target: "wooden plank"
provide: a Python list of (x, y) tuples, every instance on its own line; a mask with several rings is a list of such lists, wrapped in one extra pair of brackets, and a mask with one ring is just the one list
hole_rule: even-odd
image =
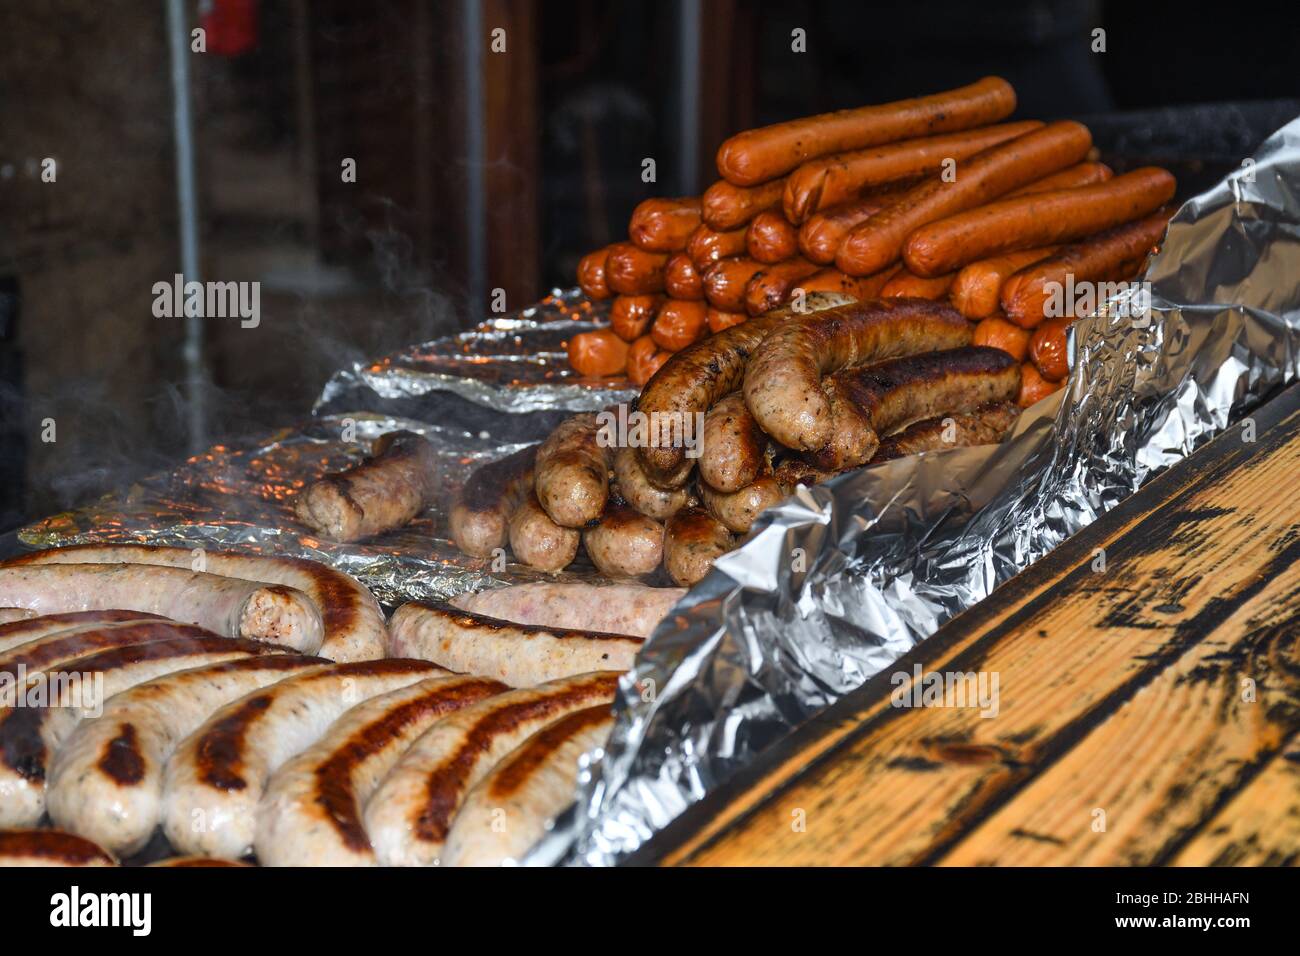
[[(1264, 522), (1285, 523), (1286, 516), (1269, 505), (1294, 478), (1297, 450), (1282, 451), (1297, 429), (1295, 388), (1256, 415), (1261, 441), (1249, 446), (1232, 430), (1168, 473), (923, 644), (895, 669), (906, 671), (919, 661), (929, 670), (994, 671), (1001, 673), (1001, 717), (986, 722), (964, 710), (902, 710), (888, 706), (888, 674), (880, 675), (765, 759), (720, 801), (710, 801), (688, 813), (689, 821), (648, 848), (641, 859), (709, 863), (928, 862), (942, 855), (959, 837), (1106, 716), (1120, 707), (1194, 643), (1190, 628), (1230, 603), (1247, 603), (1259, 583), (1249, 571), (1278, 557), (1261, 545)], [(1185, 569), (1193, 555), (1216, 564), (1223, 571), (1207, 583)], [(1093, 575), (1089, 563), (1095, 547), (1106, 547), (1108, 572)], [(1205, 507), (1216, 491), (1241, 508)], [(792, 828), (794, 810), (806, 815), (806, 830)], [(1237, 520), (1256, 521), (1252, 533), (1241, 533)], [(1252, 456), (1258, 463), (1234, 475)]]

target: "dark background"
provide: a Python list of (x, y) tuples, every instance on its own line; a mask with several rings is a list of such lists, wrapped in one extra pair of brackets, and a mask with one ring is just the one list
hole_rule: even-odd
[[(265, 430), (303, 418), (327, 376), (341, 365), (458, 329), (484, 316), (491, 289), (503, 289), (513, 310), (570, 281), (578, 256), (623, 235), (632, 207), (645, 196), (697, 193), (713, 181), (712, 152), (730, 132), (791, 117), (927, 93), (998, 73), (1019, 90), (1021, 118), (1086, 117), (1104, 150), (1179, 164), (1186, 187), (1237, 161), (1295, 110), (1294, 30), (1289, 6), (1121, 2), (748, 2), (744, 0), (447, 0), (188, 0), (187, 17), (209, 29), (209, 52), (191, 54), (203, 279), (261, 282), (261, 326), (207, 319), (204, 329), (208, 437)], [(80, 502), (175, 462), (200, 440), (186, 429), (180, 321), (153, 318), (151, 286), (179, 271), (172, 100), (163, 0), (0, 0), (0, 530)], [(57, 158), (58, 182), (41, 183), (38, 163)], [(357, 160), (358, 182), (341, 183), (342, 158)], [(487, 48), (493, 27), (506, 29), (506, 53)], [(656, 159), (658, 182), (641, 182), (641, 162)], [(795, 28), (806, 31), (807, 52), (790, 50)], [(41, 441), (45, 420), (55, 422), (57, 441)], [(1105, 53), (1091, 50), (1097, 28), (1105, 31)]]

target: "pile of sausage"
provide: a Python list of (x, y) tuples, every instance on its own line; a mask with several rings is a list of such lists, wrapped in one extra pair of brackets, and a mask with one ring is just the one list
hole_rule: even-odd
[(1068, 370), (1065, 331), (1073, 315), (1045, 316), (1046, 286), (1072, 274), (1076, 283), (1118, 281), (1133, 277), (1163, 234), (1176, 182), (1166, 170), (1145, 167), (1119, 176), (1094, 159), (1088, 128), (1074, 122), (1003, 122), (1015, 109), (1016, 94), (1006, 81), (992, 76), (962, 88), (920, 98), (817, 116), (744, 132), (724, 142), (716, 155), (720, 179), (699, 198), (647, 199), (632, 214), (628, 240), (588, 254), (579, 264), (578, 283), (590, 299), (612, 298), (610, 329), (576, 335), (569, 343), (569, 362), (584, 376), (626, 374), (637, 386), (647, 382), (670, 355), (711, 334), (772, 311), (802, 292), (837, 292), (859, 299), (900, 296), (947, 300), (978, 325), (974, 341), (1003, 349), (1023, 364), (1021, 405), (1031, 404), (1058, 388)]
[[(111, 608), (8, 615), (0, 635), (0, 865), (108, 865), (142, 851), (160, 830), (180, 857), (170, 865), (203, 865), (254, 855), (262, 865), (494, 865), (520, 858), (541, 836), (549, 820), (571, 802), (581, 756), (600, 747), (609, 733), (616, 683), (646, 636), (681, 593), (672, 589), (543, 584), (462, 596), (454, 606), (411, 604), (399, 609), (384, 640), (387, 659), (340, 662), (278, 643), (225, 634), (146, 611)], [(0, 571), (82, 570), (102, 558), (101, 566), (171, 570), (163, 565), (125, 565), (101, 549), (38, 553)], [(579, 622), (625, 633), (567, 630)], [(46, 814), (54, 828), (38, 827)]]
[[(935, 300), (905, 297), (856, 301), (839, 293), (812, 293), (802, 303), (802, 312), (790, 306), (760, 315), (674, 353), (645, 386), (634, 409), (623, 407), (569, 417), (541, 444), (478, 470), (468, 481), (451, 513), (453, 539), (466, 554), (485, 557), (508, 544), (516, 559), (541, 570), (556, 571), (573, 562), (581, 546), (599, 571), (613, 578), (657, 579), (660, 567), (675, 584), (691, 586), (748, 531), (759, 513), (786, 497), (799, 483), (812, 484), (847, 470), (929, 450), (1002, 441), (1018, 417), (1022, 365), (1004, 351), (974, 343), (974, 326), (950, 305)], [(610, 426), (635, 417), (643, 426), (640, 434)], [(697, 421), (703, 424), (693, 442), (680, 439)]]

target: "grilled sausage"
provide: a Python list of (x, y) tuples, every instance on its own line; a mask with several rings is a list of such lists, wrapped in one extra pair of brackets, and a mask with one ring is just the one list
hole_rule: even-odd
[(460, 609), (521, 624), (569, 630), (588, 629), (605, 633), (648, 637), (663, 618), (685, 593), (681, 589), (652, 587), (636, 584), (595, 585), (576, 583), (529, 583), (458, 595), (449, 602)]
[(982, 320), (976, 325), (972, 338), (972, 345), (998, 348), (1010, 355), (1019, 362), (1024, 362), (1028, 353), (1030, 333), (1000, 316), (991, 316)]
[(111, 698), (99, 719), (83, 721), (54, 755), (50, 763), (46, 789), (47, 812), (56, 825), (90, 838), (117, 854), (128, 857), (142, 850), (160, 822), (163, 770), (176, 745), (204, 721), (216, 708), (286, 677), (329, 664), (323, 658), (281, 654), (225, 662), (169, 674), (138, 685)]
[(379, 862), (384, 865), (437, 865), (454, 816), (468, 792), (499, 760), (539, 730), (570, 713), (612, 701), (619, 675), (615, 672), (597, 672), (546, 683), (533, 688), (517, 690), (470, 707), (439, 722), (409, 748), (365, 808), (365, 822)]
[[(258, 642), (214, 636), (173, 638), (99, 651), (61, 663), (60, 668), (68, 674), (94, 675), (95, 685), (86, 693), (78, 683), (68, 681), (55, 692), (45, 707), (29, 706), (0, 712), (0, 827), (34, 825), (44, 811), (46, 768), (49, 758), (76, 727), (88, 710), (129, 687), (175, 671), (249, 656), (281, 652), (286, 649)], [(87, 702), (88, 693), (97, 699)]]
[(0, 830), (0, 867), (113, 867), (118, 862), (108, 852), (91, 841), (76, 835), (48, 829), (24, 829), (20, 830)]
[(977, 260), (1014, 251), (1075, 240), (1150, 214), (1172, 199), (1177, 185), (1172, 175), (1165, 170), (1149, 166), (1098, 184), (1005, 199), (922, 226), (909, 236), (903, 250), (903, 258), (912, 272), (930, 276), (951, 271)]
[(710, 307), (706, 314), (706, 322), (711, 333), (715, 334), (733, 326), (743, 323), (750, 318), (746, 312), (729, 312)]
[(1027, 408), (1052, 394), (1062, 387), (1062, 383), (1055, 383), (1048, 380), (1043, 377), (1033, 362), (1024, 362), (1022, 366), (1022, 374), (1021, 387), (1017, 397), (1017, 404), (1022, 408)]
[[(925, 225), (983, 205), (1013, 189), (1080, 161), (1092, 145), (1088, 128), (1071, 121), (1061, 121), (975, 155), (960, 165), (955, 181), (947, 182), (940, 178), (929, 179), (911, 189), (898, 200), (855, 227), (841, 243), (835, 261), (838, 269), (853, 275), (870, 275), (897, 261), (910, 237)], [(952, 271), (957, 265), (944, 269), (921, 269), (910, 259), (906, 261), (911, 271), (924, 275)], [(1044, 245), (1042, 241), (1028, 245)]]
[(700, 300), (704, 297), (702, 278), (688, 254), (681, 252), (670, 258), (665, 268), (665, 288), (671, 298), (687, 300)]
[(509, 540), (512, 553), (517, 560), (536, 569), (549, 572), (559, 571), (568, 566), (576, 556), (580, 540), (580, 533), (577, 529), (563, 527), (554, 522), (540, 505), (535, 494), (530, 493), (520, 504), (510, 519), (509, 528)]
[(702, 277), (714, 264), (723, 259), (743, 256), (746, 251), (746, 239), (747, 229), (743, 227), (727, 231), (716, 231), (706, 225), (701, 225), (692, 235), (688, 243), (686, 252)]
[(650, 335), (645, 335), (633, 342), (629, 348), (627, 375), (630, 382), (634, 385), (640, 387), (645, 385), (670, 357), (671, 353), (658, 347)]
[(1003, 285), (1010, 276), (1019, 270), (1050, 257), (1058, 247), (1046, 246), (980, 260), (964, 266), (957, 274), (950, 291), (951, 303), (966, 317), (972, 319), (983, 319), (999, 311), (999, 296)]
[(783, 211), (790, 222), (801, 224), (820, 210), (854, 200), (866, 189), (899, 180), (937, 172), (945, 162), (964, 160), (982, 151), (1040, 128), (1045, 124), (1037, 120), (989, 126), (951, 134), (907, 140), (869, 149), (837, 154), (804, 163), (787, 178), (783, 196)]
[(107, 649), (183, 637), (206, 637), (211, 632), (192, 625), (183, 625), (160, 618), (101, 625), (91, 625), (59, 631), (11, 649), (0, 656), (0, 679), (10, 679), (17, 687), (24, 675), (29, 678), (85, 655)]
[(537, 445), (530, 445), (503, 458), (480, 466), (470, 476), (458, 494), (450, 512), (450, 528), (453, 541), (462, 552), (473, 557), (488, 557), (507, 543), (509, 518), (532, 489)]
[(1090, 161), (1080, 163), (1030, 183), (1006, 194), (1008, 198), (1042, 192), (1070, 188), (1104, 182), (1113, 177), (1113, 171), (1103, 163)]
[(930, 278), (917, 276), (904, 269), (897, 273), (886, 282), (880, 292), (881, 297), (908, 297), (938, 300), (946, 296), (956, 277), (956, 272)]
[(702, 222), (711, 229), (721, 233), (743, 227), (761, 212), (780, 205), (784, 184), (783, 180), (767, 182), (749, 188), (735, 185), (722, 179), (708, 188), (702, 196)]
[[(789, 310), (779, 310), (725, 330), (673, 356), (647, 385), (638, 401), (638, 410), (655, 419), (669, 421), (705, 413), (716, 401), (740, 386), (750, 354), (772, 330), (789, 321), (792, 314)], [(652, 436), (652, 446), (637, 449), (649, 480), (659, 484), (675, 482), (668, 487), (676, 487), (687, 482), (690, 464), (683, 447), (663, 441), (663, 447), (653, 447), (653, 438), (662, 438), (662, 434)], [(848, 297), (824, 294), (806, 296), (805, 311), (813, 312), (852, 302)]]
[(1071, 275), (1076, 286), (1086, 283), (1114, 280), (1129, 273), (1142, 262), (1162, 238), (1169, 219), (1168, 210), (1119, 226), (1075, 244), (1062, 247), (1052, 256), (1024, 266), (1002, 285), (1001, 298), (1008, 318), (1025, 328), (1032, 328), (1043, 319), (1053, 284), (1063, 288)]
[(601, 248), (586, 255), (580, 259), (577, 271), (577, 281), (583, 293), (591, 300), (603, 300), (609, 298), (611, 294), (606, 277), (606, 262), (608, 255), (608, 248)]
[(982, 405), (970, 412), (946, 414), (919, 421), (896, 433), (883, 439), (868, 464), (873, 465), (924, 452), (1000, 443), (1011, 430), (1019, 416), (1020, 408), (1012, 402), (993, 402)]
[(829, 292), (845, 295), (857, 300), (871, 297), (878, 294), (880, 290), (873, 287), (872, 277), (854, 277), (848, 276), (833, 268), (826, 268), (818, 271), (798, 281), (790, 290), (790, 301), (795, 301), (800, 294), (806, 295), (815, 292)]
[(757, 476), (764, 463), (764, 455), (768, 442), (767, 437), (749, 412), (741, 392), (733, 392), (714, 405), (705, 416), (702, 446), (699, 462), (700, 477), (711, 489), (721, 492), (736, 492), (752, 482)]
[(503, 758), (468, 794), (454, 819), (440, 860), (443, 866), (497, 866), (521, 859), (544, 834), (548, 823), (573, 802), (581, 757), (603, 745), (613, 725), (613, 713), (603, 705), (573, 712), (534, 734)]
[(626, 503), (643, 515), (662, 520), (684, 507), (692, 500), (688, 488), (661, 489), (653, 485), (645, 475), (634, 448), (622, 447), (616, 451), (614, 459), (615, 487), (618, 494)]
[(1070, 366), (1067, 333), (1074, 320), (1070, 318), (1057, 318), (1045, 321), (1034, 330), (1029, 347), (1029, 356), (1043, 377), (1050, 382), (1059, 382), (1066, 378), (1069, 373)]
[(668, 299), (656, 315), (651, 331), (651, 336), (656, 345), (669, 352), (678, 352), (707, 335), (707, 305), (702, 301)]
[(779, 263), (798, 254), (798, 229), (786, 219), (779, 210), (769, 210), (760, 213), (750, 222), (746, 234), (746, 250), (750, 258), (766, 264)]
[(580, 528), (599, 517), (604, 508), (608, 493), (608, 473), (612, 457), (612, 451), (603, 445), (599, 436), (601, 424), (595, 413), (583, 413), (564, 420), (538, 448), (535, 469), (535, 491), (538, 500), (552, 520), (563, 527)]
[(59, 632), (92, 627), (151, 620), (164, 622), (168, 620), (159, 615), (113, 609), (102, 611), (69, 612), (60, 614), (39, 615), (0, 626), (0, 654), (20, 646), (43, 638)]
[(810, 217), (799, 227), (798, 240), (799, 249), (805, 258), (822, 265), (832, 264), (840, 246), (849, 233), (857, 226), (899, 199), (918, 183), (910, 182), (905, 186), (892, 186), (874, 190), (854, 201), (828, 208)]
[(1008, 116), (1015, 109), (1016, 97), (1011, 85), (1000, 78), (987, 77), (967, 86), (928, 96), (794, 120), (743, 132), (724, 141), (717, 154), (718, 172), (733, 185), (750, 186), (776, 178), (817, 157), (932, 134), (951, 132), (986, 125)]
[(445, 671), (431, 662), (394, 658), (332, 665), (294, 675), (218, 708), (175, 748), (165, 767), (160, 825), (172, 846), (183, 853), (240, 858), (252, 852), (255, 832), (256, 808), (270, 778), (282, 765), (320, 739), (346, 710), (364, 701), (434, 677), (447, 676)]
[(820, 270), (818, 266), (800, 258), (796, 258), (774, 265), (766, 266), (752, 277), (745, 290), (745, 309), (751, 316), (764, 314), (786, 303), (794, 286), (801, 280)]
[(720, 260), (704, 274), (703, 283), (705, 297), (711, 306), (724, 311), (741, 312), (745, 311), (745, 298), (747, 285), (753, 277), (764, 269), (763, 264), (746, 257), (739, 257)]
[(619, 296), (613, 300), (610, 311), (610, 326), (616, 335), (625, 341), (632, 342), (647, 333), (654, 318), (666, 299), (661, 295), (642, 295), (638, 296)]
[(2, 607), (0, 610), (0, 625), (25, 621), (38, 616), (36, 612), (28, 609), (12, 607)]
[(306, 487), (294, 502), (297, 518), (319, 535), (333, 541), (354, 542), (403, 526), (433, 504), (437, 483), (435, 454), (432, 445), (420, 435), (403, 431), (384, 436), (388, 441), (384, 449), (357, 466), (328, 475)]
[(662, 561), (664, 528), (661, 523), (645, 515), (628, 505), (611, 502), (597, 524), (582, 533), (584, 547), (592, 562), (601, 573), (612, 578), (638, 577), (652, 573)]
[(253, 865), (242, 861), (200, 856), (175, 856), (145, 864), (149, 868), (219, 868), (230, 867), (245, 868)]
[(1020, 366), (1001, 350), (979, 347), (964, 348), (913, 356), (843, 370), (830, 377), (826, 382), (833, 416), (829, 442), (806, 457), (821, 470), (839, 471), (869, 462), (878, 449), (879, 437), (909, 423), (939, 415), (970, 413), (983, 404), (1013, 400), (1020, 390)]
[(663, 292), (666, 265), (669, 254), (645, 251), (631, 242), (613, 244), (609, 247), (606, 262), (606, 282), (612, 294), (641, 295)]
[(638, 247), (649, 252), (662, 253), (678, 252), (684, 249), (691, 234), (701, 223), (701, 203), (698, 198), (686, 197), (673, 199), (653, 198), (642, 201), (633, 212), (629, 226), (629, 236)]
[(310, 653), (320, 648), (324, 636), (319, 612), (306, 595), (296, 589), (178, 568), (122, 564), (85, 564), (46, 566), (17, 566), (0, 568), (0, 601), (30, 608), (41, 613), (122, 608), (161, 615), (185, 623), (192, 623), (227, 636), (273, 641)]
[(566, 352), (570, 366), (581, 376), (598, 378), (620, 375), (626, 370), (628, 345), (611, 329), (599, 329), (575, 334), (566, 344)]
[(623, 672), (630, 668), (644, 641), (639, 637), (586, 630), (571, 630), (521, 624), (464, 611), (445, 604), (413, 602), (400, 606), (392, 618), (390, 647), (396, 656), (424, 659), (458, 672), (501, 681), (511, 686), (528, 686), (597, 669)]
[(433, 726), (458, 710), (467, 709), (507, 689), (502, 683), (477, 677), (452, 676), (428, 679), (368, 700), (347, 711), (316, 743), (282, 765), (271, 778), (258, 805), (254, 844), (259, 863), (269, 866), (370, 866), (377, 862), (363, 822), (363, 808), (408, 747)]
[(702, 508), (693, 507), (683, 509), (669, 519), (666, 526), (664, 557), (665, 570), (678, 585), (689, 587), (707, 575), (716, 558), (732, 550), (735, 544), (732, 534), (724, 525)]
[(371, 592), (352, 576), (314, 561), (300, 558), (249, 555), (230, 552), (142, 545), (77, 545), (26, 554), (4, 563), (4, 567), (33, 564), (92, 562), (97, 563), (128, 563), (189, 568), (200, 566), (209, 573), (286, 586), (306, 594), (319, 610), (323, 623), (325, 637), (317, 652), (335, 661), (366, 660), (381, 657), (385, 630), (383, 613)]
[(784, 446), (806, 450), (820, 448), (830, 439), (830, 406), (821, 388), (822, 376), (845, 367), (923, 352), (954, 348), (969, 343), (971, 334), (968, 323), (950, 307), (927, 300), (891, 299), (852, 303), (780, 328), (767, 337), (755, 351), (744, 374), (744, 396), (750, 412), (766, 432)]
[(702, 483), (700, 489), (702, 500), (707, 511), (730, 531), (739, 534), (747, 534), (759, 514), (778, 503), (786, 496), (779, 482), (770, 475), (764, 475), (735, 492), (725, 493), (714, 490)]

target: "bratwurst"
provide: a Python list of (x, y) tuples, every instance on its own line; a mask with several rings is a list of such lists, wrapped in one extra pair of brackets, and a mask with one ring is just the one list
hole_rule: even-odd
[(537, 446), (530, 445), (504, 458), (482, 465), (473, 472), (462, 488), (451, 509), (450, 525), (453, 541), (462, 552), (473, 557), (491, 557), (493, 552), (506, 544), (510, 517), (533, 487), (533, 472)]

